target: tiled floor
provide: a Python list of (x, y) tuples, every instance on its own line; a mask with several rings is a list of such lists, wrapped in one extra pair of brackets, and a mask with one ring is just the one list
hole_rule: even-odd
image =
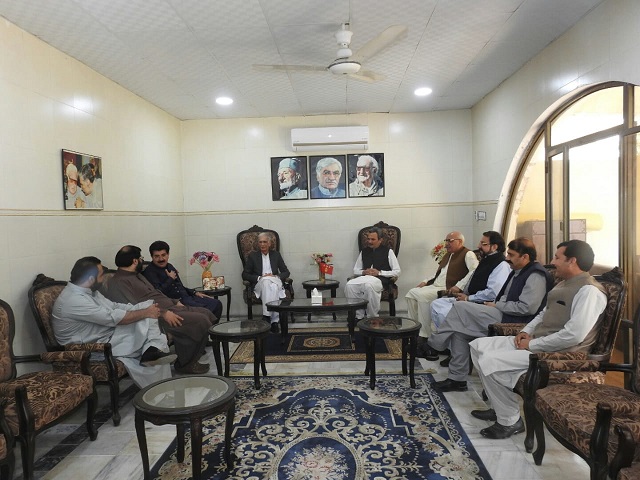
[[(531, 454), (525, 453), (522, 434), (506, 440), (487, 440), (479, 434), (479, 430), (490, 424), (469, 416), (470, 410), (486, 406), (480, 396), (481, 387), (477, 376), (471, 376), (469, 392), (455, 392), (445, 394), (459, 420), (494, 480), (510, 480), (516, 478), (523, 480), (568, 478), (572, 479), (589, 478), (589, 472), (585, 462), (559, 445), (551, 436), (547, 434), (547, 448), (542, 466), (535, 466)], [(48, 472), (38, 472), (38, 478), (53, 479), (114, 480), (142, 478), (141, 458), (135, 433), (133, 409), (130, 402), (121, 409), (122, 422), (115, 428), (110, 420), (100, 427), (97, 441), (84, 441)], [(266, 364), (270, 375), (358, 374), (364, 371), (364, 362), (310, 363), (292, 363)], [(84, 412), (76, 416), (37, 437), (37, 456), (51, 455), (51, 449), (56, 446), (83, 421)], [(147, 423), (147, 438), (151, 463), (157, 460), (175, 436), (175, 426), (157, 426)], [(438, 362), (430, 362), (420, 359), (423, 370), (433, 372), (437, 381), (446, 377), (446, 369), (439, 366)], [(377, 373), (400, 373), (400, 361), (380, 361), (376, 363)], [(253, 375), (253, 366), (232, 365), (232, 375)], [(314, 320), (311, 324), (297, 322), (296, 327), (317, 327), (326, 325)], [(108, 400), (108, 393), (105, 387), (99, 386), (100, 400)], [(21, 478), (21, 465), (18, 457), (15, 478)], [(209, 350), (207, 358), (215, 371), (213, 357)], [(335, 322), (327, 322), (327, 326), (336, 326)]]

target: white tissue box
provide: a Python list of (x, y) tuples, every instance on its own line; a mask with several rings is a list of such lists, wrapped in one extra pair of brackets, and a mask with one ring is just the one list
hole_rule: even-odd
[(314, 304), (322, 304), (323, 300), (322, 294), (320, 293), (316, 294), (312, 294), (311, 299), (311, 303)]

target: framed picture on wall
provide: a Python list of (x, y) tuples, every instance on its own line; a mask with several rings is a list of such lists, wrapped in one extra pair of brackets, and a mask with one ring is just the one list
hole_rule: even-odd
[(372, 197), (376, 196), (380, 197), (384, 196), (384, 153), (368, 153), (366, 154), (349, 154), (347, 158), (348, 166), (348, 176), (349, 182), (348, 189), (349, 197)]
[(337, 198), (346, 198), (346, 155), (319, 155), (309, 157), (309, 171), (311, 191), (310, 192), (310, 198), (314, 199)]
[(271, 175), (272, 197), (273, 201), (307, 199), (308, 195), (307, 156), (301, 157), (271, 157)]
[(102, 172), (102, 166), (100, 157), (62, 149), (61, 153), (62, 161), (62, 177), (63, 197), (65, 209), (80, 209), (103, 210)]

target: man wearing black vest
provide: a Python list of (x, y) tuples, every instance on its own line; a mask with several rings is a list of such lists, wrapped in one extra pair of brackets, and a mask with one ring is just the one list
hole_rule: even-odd
[(594, 262), (594, 252), (586, 242), (579, 240), (572, 240), (558, 244), (552, 263), (555, 267), (555, 276), (562, 280), (549, 292), (545, 308), (515, 336), (502, 336), (479, 338), (470, 343), (471, 357), (493, 408), (488, 410), (475, 410), (470, 413), (475, 417), (484, 420), (496, 420), (495, 424), (480, 431), (483, 436), (493, 439), (502, 439), (524, 431), (524, 424), (521, 418), (518, 395), (512, 390), (521, 375), (527, 371), (530, 353), (568, 351), (589, 352), (596, 340), (602, 313), (606, 307), (607, 299), (602, 286), (588, 273)]
[[(369, 318), (377, 317), (380, 307), (381, 294), (383, 287), (387, 287), (390, 281), (389, 277), (398, 277), (401, 272), (400, 266), (394, 253), (389, 247), (382, 245), (383, 237), (383, 230), (373, 226), (367, 234), (367, 247), (363, 248), (358, 257), (353, 272), (357, 277), (348, 281), (345, 287), (345, 297), (350, 298), (362, 298), (368, 301), (366, 313)], [(365, 309), (358, 309), (356, 313), (356, 319), (364, 319)]]
[(449, 348), (451, 352), (448, 378), (434, 384), (441, 391), (467, 391), (466, 379), (470, 365), (469, 342), (477, 338), (487, 336), (489, 325), (496, 323), (527, 323), (545, 306), (547, 292), (553, 287), (553, 281), (545, 268), (536, 261), (537, 253), (532, 240), (522, 237), (509, 242), (507, 252), (507, 262), (511, 265), (512, 273), (498, 295), (497, 302), (485, 302), (481, 304), (466, 302), (455, 302), (438, 331), (429, 338), (428, 345), (432, 348), (438, 350)]

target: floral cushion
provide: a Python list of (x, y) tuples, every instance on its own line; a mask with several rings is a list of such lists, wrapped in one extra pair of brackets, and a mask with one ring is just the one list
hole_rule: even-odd
[(5, 409), (6, 422), (15, 436), (19, 433), (19, 422), (13, 393), (16, 388), (22, 386), (26, 387), (28, 400), (35, 419), (35, 431), (39, 431), (48, 424), (57, 420), (75, 408), (93, 393), (93, 380), (89, 375), (67, 374), (56, 372), (42, 371), (23, 375), (16, 379), (0, 383), (0, 395), (9, 400)]
[(634, 463), (629, 467), (621, 469), (618, 474), (617, 480), (636, 480), (640, 479), (640, 463)]
[(7, 443), (6, 437), (4, 435), (0, 434), (0, 460), (4, 460), (7, 456), (8, 452)]
[[(597, 403), (608, 403), (614, 410), (621, 410), (613, 414), (609, 438), (608, 455), (612, 459), (618, 447), (617, 436), (614, 431), (614, 425), (626, 425), (636, 441), (640, 441), (640, 397), (636, 394), (618, 387), (603, 385), (596, 388), (591, 384), (575, 384), (570, 387), (563, 385), (551, 385), (536, 392), (535, 407), (543, 417), (550, 428), (583, 453), (585, 459), (590, 457), (589, 449), (590, 439), (595, 425)], [(640, 461), (640, 449), (636, 449), (635, 459)]]
[(57, 344), (51, 322), (51, 313), (56, 300), (66, 285), (59, 284), (61, 285), (53, 285), (37, 290), (33, 297), (33, 301), (40, 317), (42, 325), (51, 344)]
[(11, 357), (11, 347), (9, 331), (11, 323), (10, 320), (9, 313), (5, 308), (0, 308), (0, 381), (8, 379), (13, 376), (13, 365)]

